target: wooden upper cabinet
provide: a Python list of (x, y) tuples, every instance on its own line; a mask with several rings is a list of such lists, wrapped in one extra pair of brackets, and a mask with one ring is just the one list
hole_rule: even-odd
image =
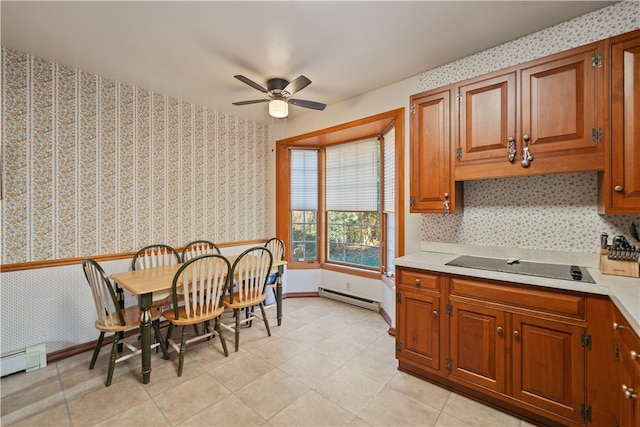
[(429, 91), (414, 95), (410, 97), (410, 211), (422, 213), (455, 213), (456, 207), (456, 197), (461, 198), (461, 186), (458, 193), (452, 178), (451, 157), (451, 103), (453, 91), (453, 87), (449, 86), (435, 91)]
[[(603, 42), (598, 42), (530, 62), (456, 85), (458, 107), (456, 129), (455, 180), (604, 170), (604, 144), (602, 140), (602, 86), (601, 55)], [(532, 159), (523, 163), (527, 149)]]
[(508, 157), (509, 140), (513, 140), (515, 145), (516, 130), (517, 71), (505, 71), (467, 81), (456, 87), (456, 96), (458, 100), (455, 104), (457, 108), (456, 135), (457, 144), (456, 153), (456, 167), (463, 164), (482, 162), (504, 162)]
[(609, 147), (606, 153), (606, 167), (599, 184), (599, 213), (616, 214), (640, 214), (640, 30), (614, 37), (608, 40), (605, 51), (608, 64), (606, 68), (606, 98), (610, 100), (610, 107), (607, 111), (606, 121), (610, 124), (610, 133), (607, 134)]
[(604, 152), (601, 135), (602, 131), (598, 118), (598, 107), (604, 103), (597, 95), (598, 87), (602, 85), (603, 74), (601, 68), (602, 43), (595, 44), (573, 50), (521, 70), (522, 118), (522, 139), (527, 134), (530, 138), (530, 150), (536, 154), (566, 152), (569, 157), (563, 160), (571, 162), (571, 154), (590, 153), (601, 153), (598, 164), (583, 167), (593, 169), (602, 169), (604, 165)]

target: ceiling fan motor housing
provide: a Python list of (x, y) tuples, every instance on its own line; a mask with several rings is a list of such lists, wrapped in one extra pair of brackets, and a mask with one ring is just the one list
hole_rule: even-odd
[(270, 92), (276, 94), (280, 94), (282, 91), (289, 83), (287, 80), (279, 78), (274, 78), (269, 80), (268, 79), (267, 86), (268, 92)]

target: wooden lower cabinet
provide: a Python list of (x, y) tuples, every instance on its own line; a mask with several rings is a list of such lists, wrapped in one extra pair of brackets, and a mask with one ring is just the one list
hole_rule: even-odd
[(457, 381), (472, 387), (503, 393), (506, 391), (505, 342), (504, 336), (505, 320), (505, 315), (504, 311), (474, 304), (452, 301), (451, 306), (452, 314), (449, 321), (450, 327), (450, 356), (447, 360), (449, 367), (449, 376)]
[(584, 415), (581, 410), (585, 402), (585, 348), (581, 341), (585, 331), (584, 327), (536, 317), (513, 314), (512, 319), (512, 396), (535, 407), (580, 423), (584, 421)]
[[(559, 291), (531, 286), (425, 272), (439, 285), (437, 294), (430, 291), (417, 292), (400, 283), (398, 287), (396, 334), (399, 368), (435, 382), (540, 425), (566, 425), (571, 426), (607, 424), (615, 425), (614, 414), (610, 412), (613, 380), (608, 385), (602, 382), (603, 377), (611, 377), (611, 366), (616, 364), (613, 345), (607, 344), (602, 325), (589, 329), (587, 321), (602, 322), (608, 317), (601, 310), (609, 311), (610, 301), (606, 298), (595, 298), (597, 311), (590, 314), (590, 297), (574, 292)], [(598, 370), (592, 379), (603, 385), (587, 383), (590, 369)], [(628, 410), (637, 417), (638, 409), (636, 404)], [(399, 278), (406, 272), (403, 267), (397, 267)], [(597, 343), (592, 349), (591, 332)], [(640, 424), (620, 424), (638, 427)], [(436, 309), (443, 313), (435, 316)]]
[(401, 326), (396, 328), (396, 354), (398, 359), (411, 364), (433, 372), (440, 372), (441, 352), (441, 320), (440, 277), (436, 275), (426, 274), (408, 270), (402, 270), (397, 273), (396, 305), (403, 308), (397, 313), (398, 318), (396, 323)]
[(618, 310), (614, 310), (614, 317), (615, 321), (614, 326), (616, 340), (618, 373), (617, 395), (619, 404), (619, 413), (616, 425), (620, 427), (636, 427), (640, 426), (640, 338), (633, 331)]

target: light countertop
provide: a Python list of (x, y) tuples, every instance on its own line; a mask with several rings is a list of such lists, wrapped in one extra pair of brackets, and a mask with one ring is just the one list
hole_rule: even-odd
[[(608, 295), (635, 331), (640, 335), (640, 278), (635, 278), (601, 274), (599, 270), (599, 254), (594, 254), (533, 250), (513, 248), (467, 245), (433, 242), (422, 242), (419, 252), (413, 253), (395, 259), (395, 265), (453, 274), (524, 284), (603, 295)], [(522, 261), (541, 262), (557, 264), (577, 265), (586, 267), (594, 280), (595, 284), (525, 275), (449, 266), (445, 264), (461, 255), (469, 255), (496, 258), (518, 258)]]

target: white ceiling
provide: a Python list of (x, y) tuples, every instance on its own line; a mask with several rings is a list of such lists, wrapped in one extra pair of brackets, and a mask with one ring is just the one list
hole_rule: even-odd
[[(306, 75), (313, 83), (293, 97), (297, 98), (332, 104), (416, 75), (435, 67), (616, 3), (611, 1), (408, 1), (253, 1), (118, 1), (16, 2), (1, 0), (1, 45), (65, 65), (258, 122), (270, 123), (266, 103), (235, 107), (231, 102), (264, 98), (263, 94), (232, 77), (241, 74), (264, 86), (269, 78), (277, 77), (292, 80), (300, 75)], [(290, 118), (304, 112), (323, 113), (291, 106)]]

